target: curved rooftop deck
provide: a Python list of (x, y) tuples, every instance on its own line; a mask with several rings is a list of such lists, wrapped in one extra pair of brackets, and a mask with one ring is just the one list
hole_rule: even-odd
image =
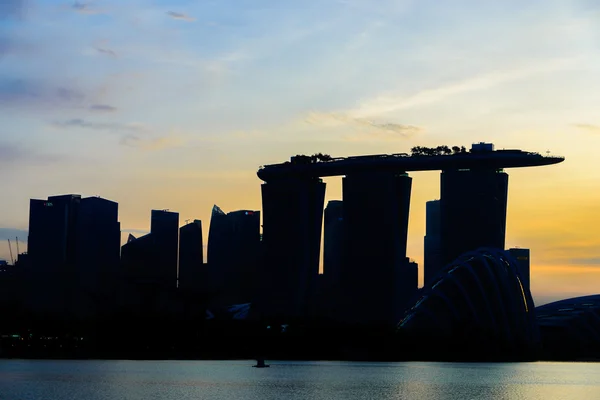
[(287, 162), (262, 166), (257, 173), (258, 177), (264, 181), (294, 178), (309, 178), (339, 176), (357, 173), (388, 172), (401, 173), (413, 171), (423, 171), (479, 168), (496, 169), (540, 166), (561, 163), (566, 158), (558, 156), (544, 156), (539, 153), (516, 150), (495, 150), (493, 151), (474, 151), (443, 155), (412, 155), (405, 153), (357, 156), (336, 158), (325, 161), (317, 161), (304, 159), (298, 160), (293, 157)]

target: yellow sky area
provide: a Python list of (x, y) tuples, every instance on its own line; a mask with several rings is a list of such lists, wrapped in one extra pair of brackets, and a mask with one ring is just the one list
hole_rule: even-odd
[(567, 298), (596, 294), (600, 293), (600, 266), (552, 265), (541, 265), (535, 261), (534, 255), (532, 253), (531, 280), (531, 291), (537, 306), (549, 302)]

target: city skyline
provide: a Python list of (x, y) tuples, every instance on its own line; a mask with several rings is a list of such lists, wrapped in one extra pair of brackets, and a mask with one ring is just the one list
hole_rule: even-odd
[[(537, 303), (598, 292), (600, 281), (600, 240), (594, 228), (600, 223), (600, 173), (592, 149), (600, 143), (600, 121), (594, 108), (600, 98), (600, 52), (592, 39), (598, 36), (599, 6), (585, 1), (505, 2), (493, 5), (464, 1), (445, 6), (428, 2), (381, 2), (376, 8), (363, 1), (304, 2), (302, 7), (284, 2), (252, 6), (229, 3), (195, 5), (191, 2), (156, 3), (103, 1), (68, 3), (12, 0), (1, 8), (0, 106), (4, 111), (0, 145), (4, 192), (0, 228), (25, 230), (28, 222), (28, 199), (63, 193), (95, 195), (118, 202), (123, 234), (149, 232), (149, 210), (166, 208), (179, 212), (181, 221), (200, 218), (207, 239), (210, 212), (214, 203), (228, 210), (261, 209), (258, 165), (281, 162), (293, 154), (323, 152), (334, 156), (407, 152), (415, 145), (494, 143), (499, 147), (558, 153), (568, 160), (562, 164), (541, 169), (510, 169), (506, 246), (531, 248), (531, 287)], [(439, 198), (439, 172), (412, 172), (413, 183), (407, 255), (417, 261), (422, 272), (426, 201)], [(326, 200), (341, 200), (341, 178), (327, 178)], [(6, 242), (0, 246), (0, 258), (9, 258)]]

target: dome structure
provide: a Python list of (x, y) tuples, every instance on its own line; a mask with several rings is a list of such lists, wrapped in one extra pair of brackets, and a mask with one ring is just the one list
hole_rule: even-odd
[(421, 292), (414, 305), (406, 313), (398, 325), (400, 347), (415, 353), (416, 358), (437, 359), (531, 359), (539, 346), (539, 333), (536, 325), (534, 304), (530, 292), (522, 283), (518, 268), (517, 262), (505, 252), (496, 249), (482, 248), (476, 251), (465, 253), (442, 269)]
[(536, 308), (536, 314), (542, 341), (544, 358), (557, 360), (600, 359), (600, 295), (586, 296), (566, 299), (543, 305)]

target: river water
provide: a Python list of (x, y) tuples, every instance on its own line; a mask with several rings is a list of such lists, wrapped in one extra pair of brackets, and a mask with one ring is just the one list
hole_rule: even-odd
[(70, 400), (157, 399), (176, 400), (199, 399), (247, 399), (251, 400), (292, 399), (318, 400), (325, 399), (450, 399), (454, 400), (483, 399), (600, 399), (600, 363), (448, 363), (410, 362), (392, 363), (267, 361), (272, 367), (262, 369), (252, 368), (253, 361), (108, 361), (0, 360), (0, 400)]

